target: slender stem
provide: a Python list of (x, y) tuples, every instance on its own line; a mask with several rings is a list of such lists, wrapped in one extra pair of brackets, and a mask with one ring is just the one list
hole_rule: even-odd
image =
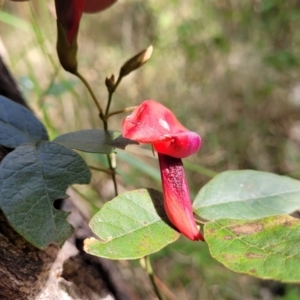
[[(103, 123), (104, 130), (107, 131), (108, 129), (107, 115), (108, 115), (112, 99), (113, 94), (121, 81), (122, 77), (120, 75), (117, 80), (117, 81), (114, 86), (109, 92), (107, 106), (106, 105), (105, 115), (103, 115), (103, 112), (101, 107), (94, 93), (89, 84), (83, 76), (77, 71), (73, 74), (75, 75), (81, 80), (88, 90), (99, 112), (99, 116)], [(112, 163), (111, 155), (107, 154), (107, 159), (109, 166), (109, 170), (101, 170), (111, 175), (113, 181), (115, 193), (116, 197), (118, 194), (117, 184), (116, 177), (115, 166), (116, 165)]]
[(109, 92), (108, 100), (105, 112), (105, 116), (106, 118), (109, 112), (110, 107), (112, 99), (112, 96), (115, 91), (120, 83), (122, 79), (122, 78), (119, 74), (119, 76), (114, 86)]
[(106, 174), (112, 175), (112, 171), (109, 169), (100, 168), (92, 166), (87, 166), (92, 170), (108, 173)]
[(41, 27), (37, 20), (36, 15), (34, 12), (33, 6), (30, 2), (29, 6), (30, 8), (30, 12), (32, 20), (33, 25), (32, 27), (34, 31), (37, 41), (44, 55), (46, 55), (50, 62), (54, 70), (58, 67), (57, 66), (54, 60), (52, 55), (47, 50), (45, 45), (45, 41), (44, 36), (41, 30), (40, 29)]
[[(119, 77), (113, 89), (109, 94), (108, 102), (105, 115), (103, 115), (103, 112), (101, 107), (94, 93), (89, 84), (83, 76), (77, 71), (74, 75), (75, 75), (82, 81), (88, 90), (94, 102), (98, 109), (100, 118), (103, 122), (103, 126), (105, 131), (109, 130), (108, 129), (108, 125), (107, 121), (105, 117), (107, 114), (109, 110), (110, 105), (112, 98), (113, 93), (120, 82), (121, 78)], [(107, 154), (107, 159), (109, 166), (109, 170), (104, 171), (110, 174), (112, 178), (113, 184), (114, 184), (115, 196), (119, 195), (118, 194), (118, 193), (115, 168), (112, 163), (111, 158), (109, 154)]]
[(116, 111), (109, 113), (106, 115), (105, 116), (105, 120), (106, 120), (112, 116), (115, 115), (127, 112), (131, 112), (138, 106), (131, 106), (133, 107), (128, 107), (121, 110)]
[(159, 300), (165, 300), (165, 299), (159, 289), (155, 281), (155, 275), (152, 268), (150, 258), (151, 257), (147, 256), (143, 258), (145, 266), (144, 267), (144, 268), (148, 274), (154, 290), (156, 295)]
[(100, 117), (101, 119), (103, 118), (103, 114), (102, 109), (94, 93), (89, 84), (83, 76), (77, 71), (73, 74), (75, 75), (79, 78), (86, 87), (88, 90), (95, 104), (96, 105), (99, 112)]
[(115, 168), (116, 170), (115, 164), (113, 164), (110, 154), (107, 154), (107, 159), (111, 173), (112, 180), (114, 185), (115, 196), (119, 195), (118, 194), (118, 191), (116, 177), (116, 173)]
[[(113, 94), (120, 83), (122, 79), (122, 78), (119, 74), (119, 76), (114, 86), (110, 91), (109, 89), (107, 105), (105, 110), (105, 114), (104, 117), (101, 111), (100, 116), (101, 120), (102, 118), (104, 130), (107, 131), (108, 129), (108, 123), (107, 121), (110, 107), (112, 99)], [(113, 184), (114, 184), (115, 196), (117, 196), (118, 195), (117, 182), (116, 180), (115, 163), (113, 165), (111, 157), (108, 153), (107, 158), (108, 163), (112, 174), (111, 173)]]

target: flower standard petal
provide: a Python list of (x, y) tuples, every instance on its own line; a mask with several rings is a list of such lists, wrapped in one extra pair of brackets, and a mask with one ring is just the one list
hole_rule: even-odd
[(187, 184), (181, 159), (158, 153), (161, 174), (164, 198), (164, 204), (167, 215), (172, 224), (183, 234), (188, 238), (192, 240), (200, 240), (204, 241), (204, 239), (197, 227), (193, 214), (192, 205), (190, 199), (189, 190)]
[(171, 111), (161, 104), (152, 100), (146, 100), (140, 105), (123, 121), (122, 127), (123, 136), (141, 143), (152, 143), (157, 152), (159, 152), (173, 157), (182, 158), (187, 157), (196, 152), (201, 147), (201, 137), (196, 133), (190, 131), (181, 124), (179, 122)]
[(124, 137), (140, 142), (145, 143), (154, 143), (154, 142), (170, 140), (170, 136), (171, 130), (169, 125), (162, 114), (165, 112), (166, 108), (159, 103), (152, 100), (148, 100), (143, 102), (128, 116), (124, 119), (122, 126), (122, 132)]

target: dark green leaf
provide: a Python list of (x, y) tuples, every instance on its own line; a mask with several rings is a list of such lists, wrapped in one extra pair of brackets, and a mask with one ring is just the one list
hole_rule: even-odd
[(158, 251), (170, 243), (174, 242), (179, 237), (179, 233), (171, 227), (163, 207), (163, 197), (160, 192), (150, 189), (140, 189), (122, 194), (106, 204), (103, 207), (92, 219), (90, 223), (90, 227), (96, 235), (100, 237), (103, 241), (99, 241), (93, 238), (85, 239), (85, 251), (94, 255), (111, 259), (137, 259)]
[(243, 170), (241, 171), (227, 171), (220, 174), (215, 177), (201, 189), (193, 204), (195, 212), (202, 217), (209, 220), (222, 218), (241, 219), (258, 219), (269, 216), (283, 214), (289, 214), (295, 211), (300, 205), (300, 181), (291, 178), (270, 173), (250, 170)]
[(108, 154), (112, 152), (114, 147), (123, 149), (130, 144), (137, 144), (137, 143), (128, 139), (123, 138), (119, 132), (110, 131), (106, 131), (98, 129), (89, 129), (65, 134), (58, 137), (52, 142), (55, 142), (61, 144), (69, 148), (91, 153), (97, 153)]
[(0, 96), (0, 145), (10, 148), (14, 148), (24, 143), (29, 142), (33, 143), (42, 140), (48, 140), (48, 136), (46, 130), (43, 125), (32, 113), (32, 112), (25, 107), (3, 96)]
[(278, 280), (286, 282), (300, 282), (300, 271), (297, 267), (299, 262), (300, 256), (299, 248), (300, 242), (300, 220), (285, 215), (281, 216), (270, 217), (254, 221), (249, 221), (222, 219), (207, 223), (204, 228), (205, 238), (210, 250), (212, 256), (233, 271), (244, 273), (260, 278)]
[(54, 209), (53, 205), (53, 201), (57, 199), (61, 199), (66, 197), (65, 191), (69, 185), (77, 183), (80, 184), (87, 184), (90, 180), (90, 172), (82, 158), (75, 152), (55, 143), (47, 142), (41, 142), (36, 145), (32, 144), (24, 144), (18, 147), (12, 152), (5, 157), (0, 165), (0, 205), (9, 222), (14, 229), (27, 240), (35, 246), (39, 248), (45, 248), (49, 243), (56, 242), (62, 245), (72, 232), (72, 226), (65, 221), (68, 213)]

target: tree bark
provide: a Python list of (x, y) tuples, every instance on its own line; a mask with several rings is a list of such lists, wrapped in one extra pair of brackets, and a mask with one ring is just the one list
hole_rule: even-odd
[[(126, 286), (122, 280), (117, 269), (112, 262), (94, 257), (82, 251), (82, 242), (84, 238), (92, 235), (92, 234), (85, 220), (80, 217), (80, 213), (72, 203), (67, 207), (72, 210), (71, 217), (71, 223), (76, 224), (75, 229), (81, 228), (85, 228), (84, 235), (79, 236), (77, 232), (73, 238), (66, 242), (62, 249), (59, 249), (58, 245), (50, 245), (44, 250), (40, 250), (34, 247), (25, 240), (11, 228), (3, 213), (0, 210), (0, 300), (43, 300), (76, 300), (80, 299), (84, 300), (109, 299), (135, 299), (131, 294), (130, 298)], [(20, 104), (28, 107), (15, 81), (0, 56), (0, 95), (3, 95)], [(0, 162), (7, 153), (12, 150), (0, 146)], [(76, 217), (76, 222), (72, 222), (72, 215)]]

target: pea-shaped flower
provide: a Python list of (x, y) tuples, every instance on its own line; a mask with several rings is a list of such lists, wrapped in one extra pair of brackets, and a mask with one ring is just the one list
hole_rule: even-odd
[(60, 23), (64, 30), (68, 40), (69, 44), (71, 45), (76, 34), (78, 30), (81, 18), (83, 13), (93, 13), (101, 11), (106, 9), (116, 2), (118, 0), (55, 0), (55, 4), (58, 22)]
[(83, 13), (86, 12), (88, 13), (101, 11), (107, 8), (111, 5), (117, 1), (115, 0), (55, 0), (55, 4), (57, 19), (57, 45), (56, 45), (58, 57), (62, 67), (67, 71), (73, 74), (77, 74), (77, 64), (78, 66), (77, 57), (77, 37), (79, 29), (80, 21)]
[(140, 105), (123, 121), (122, 128), (123, 137), (142, 143), (148, 143), (153, 145), (158, 154), (163, 190), (165, 210), (170, 221), (179, 231), (191, 240), (204, 240), (196, 225), (193, 213), (188, 186), (185, 177), (185, 175), (181, 159), (194, 153), (201, 147), (201, 139), (199, 135), (186, 129), (176, 118), (172, 112), (160, 103), (152, 100), (146, 100)]

